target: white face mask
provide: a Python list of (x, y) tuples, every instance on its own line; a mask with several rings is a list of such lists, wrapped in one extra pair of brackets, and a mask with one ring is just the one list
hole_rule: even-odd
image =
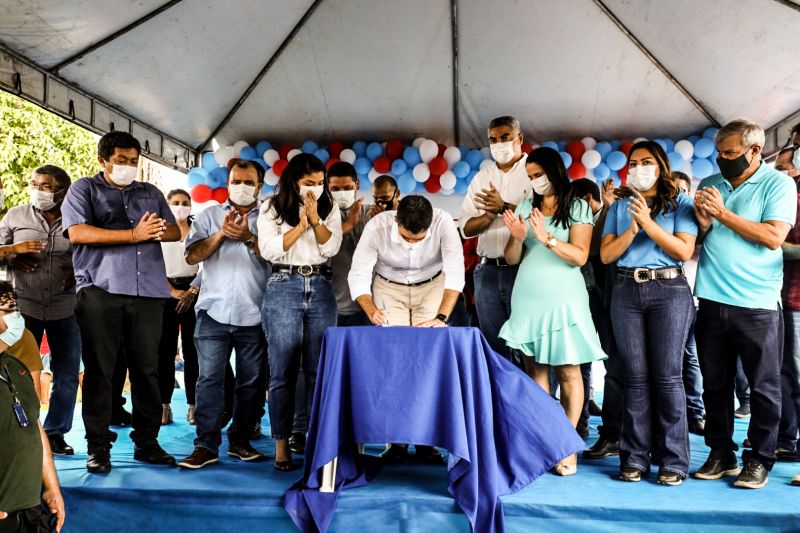
[(181, 221), (188, 219), (191, 213), (191, 206), (175, 205), (170, 205), (170, 208), (177, 221), (178, 220)]
[(501, 165), (509, 163), (513, 159), (516, 154), (514, 148), (514, 141), (508, 141), (506, 142), (491, 144), (490, 147), (491, 154), (494, 160)]
[(56, 193), (37, 190), (31, 188), (29, 191), (31, 202), (36, 208), (42, 211), (48, 211), (54, 208), (59, 203), (54, 198)]
[(628, 184), (634, 189), (640, 192), (644, 192), (650, 190), (655, 184), (658, 178), (656, 175), (656, 165), (648, 165), (646, 166), (639, 166), (628, 169), (627, 180)]
[(112, 171), (109, 177), (114, 184), (123, 187), (130, 185), (137, 177), (137, 166), (118, 165), (114, 164), (112, 167)]
[(230, 201), (238, 206), (245, 207), (252, 205), (256, 200), (256, 187), (251, 185), (243, 184), (233, 184), (228, 187), (228, 192)]
[(299, 186), (299, 194), (302, 200), (306, 197), (307, 193), (311, 192), (317, 200), (322, 196), (324, 189), (323, 184), (318, 186)]
[(340, 209), (348, 209), (355, 203), (356, 199), (356, 190), (346, 190), (344, 191), (331, 191), (331, 194), (334, 200), (338, 205)]
[(549, 179), (545, 174), (541, 176), (532, 180), (531, 181), (532, 187), (535, 193), (543, 196), (548, 194), (552, 194), (554, 189)]
[(795, 150), (792, 159), (792, 165), (796, 168), (800, 168), (800, 148), (796, 149)]
[(20, 341), (23, 335), (25, 327), (25, 321), (19, 311), (15, 311), (15, 312), (7, 314), (2, 317), (6, 325), (7, 329), (2, 333), (0, 333), (0, 341), (1, 341), (10, 347)]

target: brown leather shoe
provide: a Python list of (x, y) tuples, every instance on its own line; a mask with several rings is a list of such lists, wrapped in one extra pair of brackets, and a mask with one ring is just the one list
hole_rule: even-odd
[(249, 443), (245, 442), (240, 444), (230, 444), (227, 453), (227, 455), (234, 457), (246, 462), (255, 461), (265, 458), (265, 455), (252, 447)]
[(199, 469), (211, 464), (218, 462), (218, 454), (206, 448), (200, 447), (196, 447), (192, 453), (188, 457), (178, 462), (178, 466), (189, 469)]

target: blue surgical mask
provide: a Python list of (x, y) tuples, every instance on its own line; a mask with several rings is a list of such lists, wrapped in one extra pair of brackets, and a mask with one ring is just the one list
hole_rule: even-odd
[(0, 317), (5, 323), (7, 328), (4, 332), (0, 333), (0, 340), (8, 346), (12, 346), (21, 340), (25, 329), (25, 321), (19, 310)]

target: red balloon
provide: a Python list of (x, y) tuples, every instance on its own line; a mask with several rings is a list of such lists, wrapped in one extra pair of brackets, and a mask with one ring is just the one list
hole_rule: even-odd
[(385, 150), (385, 154), (392, 160), (398, 159), (403, 156), (404, 147), (402, 141), (396, 139), (388, 141)]
[(340, 161), (341, 160), (334, 158), (332, 158), (328, 160), (326, 164), (326, 170), (329, 170), (332, 165)]
[(430, 193), (436, 193), (441, 190), (440, 177), (439, 175), (432, 175), (424, 182), (424, 188)]
[(278, 176), (281, 176), (283, 172), (288, 164), (288, 161), (284, 159), (279, 159), (279, 160), (275, 162), (272, 168), (273, 172)]
[(215, 188), (212, 193), (212, 199), (216, 201), (221, 204), (225, 202), (228, 198), (228, 188)]
[(447, 147), (447, 146), (444, 145), (440, 143), (438, 143), (438, 157), (442, 157)]
[(625, 167), (621, 168), (618, 172), (621, 182), (622, 185), (627, 185), (627, 174), (628, 166), (623, 166)]
[(331, 159), (338, 159), (342, 150), (346, 147), (344, 143), (337, 141), (331, 142), (328, 146), (328, 151)]
[(374, 167), (376, 171), (382, 174), (385, 174), (389, 172), (391, 168), (391, 160), (387, 157), (383, 156), (378, 158), (374, 160)]
[(530, 144), (524, 143), (522, 145), (522, 151), (527, 154), (528, 154), (532, 151), (532, 147)]
[(287, 159), (288, 155), (289, 152), (293, 149), (291, 145), (287, 144), (283, 144), (279, 147), (278, 152), (281, 160), (282, 159)]
[(212, 199), (212, 190), (208, 186), (204, 185), (197, 185), (192, 188), (191, 192), (192, 200), (198, 203), (203, 203), (207, 202)]
[(634, 143), (631, 141), (621, 144), (621, 145), (619, 149), (622, 153), (623, 152), (626, 156), (630, 154), (629, 153)]
[(568, 174), (572, 180), (580, 179), (585, 177), (586, 173), (586, 168), (581, 162), (577, 161), (571, 165), (567, 171)]
[(569, 153), (573, 161), (580, 161), (581, 157), (586, 150), (582, 142), (578, 140), (574, 140), (569, 142), (566, 148), (566, 152)]
[(434, 175), (439, 176), (445, 172), (448, 168), (448, 163), (443, 157), (439, 156), (431, 160), (428, 164), (431, 174)]

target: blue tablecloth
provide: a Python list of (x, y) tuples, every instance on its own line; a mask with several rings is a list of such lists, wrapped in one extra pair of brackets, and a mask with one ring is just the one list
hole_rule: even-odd
[[(285, 494), (285, 508), (302, 532), (327, 531), (333, 517), (338, 491), (367, 484), (380, 468), (376, 458), (357, 453), (357, 443), (399, 442), (439, 446), (450, 451), (448, 490), (470, 521), (474, 532), (504, 532), (502, 507), (499, 497), (520, 490), (563, 458), (585, 447), (558, 404), (519, 369), (491, 349), (476, 328), (449, 328), (373, 327), (328, 328), (324, 337), (306, 448), (304, 474)], [(322, 467), (338, 456), (334, 493), (319, 493)]]

